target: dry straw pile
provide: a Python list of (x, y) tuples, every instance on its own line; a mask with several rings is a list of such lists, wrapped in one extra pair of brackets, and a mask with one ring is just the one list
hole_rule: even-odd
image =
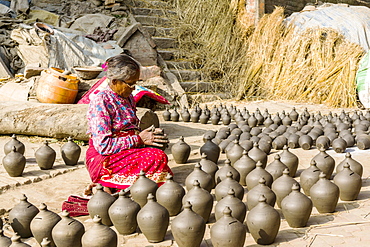
[(293, 100), (301, 102), (321, 103), (334, 107), (352, 107), (357, 105), (355, 77), (359, 61), (364, 54), (364, 50), (359, 45), (349, 42), (340, 34), (334, 30), (323, 28), (319, 29), (307, 30), (298, 34), (292, 26), (287, 25), (284, 21), (284, 9), (278, 6), (273, 13), (264, 15), (257, 25), (248, 22), (248, 16), (244, 9), (244, 0), (175, 0), (175, 5), (180, 16), (178, 32), (181, 53), (179, 57), (192, 58), (204, 72), (205, 76), (223, 89), (229, 91), (238, 99), (262, 98), (276, 100)]

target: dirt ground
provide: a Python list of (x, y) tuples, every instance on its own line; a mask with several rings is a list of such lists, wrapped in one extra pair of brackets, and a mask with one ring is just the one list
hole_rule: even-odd
[[(19, 202), (22, 194), (26, 194), (30, 202), (36, 206), (45, 203), (51, 211), (60, 213), (62, 203), (70, 194), (82, 195), (84, 189), (90, 182), (88, 174), (83, 165), (85, 153), (87, 146), (81, 146), (82, 150), (79, 164), (73, 171), (69, 171), (48, 179), (19, 186), (0, 192), (0, 208), (4, 212), (10, 209)], [(161, 124), (168, 136), (170, 141), (169, 147), (165, 150), (169, 158), (169, 164), (174, 173), (174, 180), (184, 186), (186, 176), (193, 170), (194, 164), (200, 160), (199, 148), (204, 144), (202, 137), (206, 130), (217, 130), (224, 125), (219, 125), (192, 123), (179, 122), (164, 121), (162, 117), (162, 111), (157, 111)], [(266, 109), (273, 114), (283, 111), (290, 112), (294, 106), (300, 114), (306, 107), (311, 114), (319, 111), (323, 114), (328, 114), (330, 110), (334, 113), (339, 113), (343, 110), (351, 113), (359, 109), (333, 109), (322, 105), (306, 104), (301, 104), (290, 102), (260, 101), (250, 102), (222, 101), (228, 107), (231, 103), (241, 109), (245, 106), (250, 112), (254, 112), (258, 107), (262, 113)], [(367, 179), (370, 175), (370, 165), (367, 165), (370, 154), (369, 150), (360, 150), (354, 147), (345, 150), (352, 153), (352, 157), (364, 165), (363, 184), (363, 189), (357, 201), (347, 204), (340, 202), (337, 207), (337, 211), (345, 211), (352, 207), (361, 207), (368, 201), (369, 195)], [(119, 236), (119, 246), (177, 246), (169, 230), (164, 242), (157, 244), (149, 244), (142, 234), (134, 234), (127, 237)], [(39, 170), (34, 158), (34, 152), (46, 138), (40, 138), (20, 136), (20, 140), (25, 143), (27, 163), (26, 171), (30, 173)], [(171, 155), (171, 146), (178, 141), (180, 136), (184, 136), (184, 140), (193, 148), (187, 164), (176, 164)], [(280, 232), (275, 245), (286, 246), (307, 246), (307, 239), (303, 240), (305, 227), (302, 234), (292, 239), (292, 243), (285, 235), (291, 233), (285, 219)], [(309, 162), (319, 151), (315, 148), (306, 151), (299, 148), (290, 150), (299, 157), (298, 175), (309, 166)], [(63, 143), (55, 140), (50, 144), (57, 152), (57, 159), (55, 166), (61, 169), (65, 167), (58, 151)], [(314, 209), (310, 225), (330, 221), (330, 217), (334, 218), (336, 213), (324, 216), (325, 220), (320, 221), (320, 215)], [(344, 159), (345, 154), (337, 154), (332, 150), (327, 151), (335, 160), (337, 164)], [(209, 235), (209, 226), (201, 246), (212, 246)], [(91, 224), (91, 219), (87, 216), (76, 218), (86, 225), (87, 230)], [(256, 246), (251, 236), (247, 235), (246, 246)], [(7, 175), (0, 165), (0, 185)], [(268, 158), (268, 164), (272, 161), (275, 154), (282, 151), (272, 150)], [(9, 140), (10, 136), (1, 136), (0, 141), (0, 147)], [(222, 166), (226, 158), (226, 154), (221, 154), (218, 165)], [(38, 246), (33, 238), (23, 240), (34, 246)], [(11, 236), (12, 232), (7, 224), (4, 228), (6, 235)], [(208, 108), (219, 105), (221, 101), (217, 101), (207, 104)], [(211, 216), (210, 225), (215, 222), (215, 218)], [(297, 239), (301, 240), (301, 243), (291, 244)], [(0, 157), (4, 156), (2, 148), (0, 148)], [(367, 209), (370, 214), (370, 204)], [(2, 216), (6, 219), (7, 213)], [(205, 104), (200, 104), (202, 109)]]

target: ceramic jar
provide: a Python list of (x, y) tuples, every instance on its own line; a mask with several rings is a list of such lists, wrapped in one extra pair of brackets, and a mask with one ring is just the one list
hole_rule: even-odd
[(311, 147), (313, 144), (313, 140), (311, 136), (307, 135), (304, 135), (300, 136), (298, 141), (299, 145), (302, 149), (307, 150), (311, 149)]
[(176, 122), (180, 121), (179, 120), (180, 115), (179, 114), (177, 111), (176, 106), (170, 115), (170, 117), (171, 121)]
[(12, 241), (11, 245), (8, 246), (10, 247), (31, 247), (31, 246), (21, 241), (21, 237), (16, 231), (13, 236), (11, 238), (11, 243)]
[(248, 153), (249, 157), (253, 159), (253, 160), (257, 162), (260, 161), (262, 164), (263, 168), (265, 168), (267, 163), (267, 154), (265, 152), (258, 148), (258, 143), (254, 143), (253, 146), (253, 147)]
[(84, 225), (80, 222), (70, 217), (68, 211), (63, 211), (61, 215), (61, 220), (56, 224), (52, 230), (52, 237), (57, 247), (72, 247), (70, 246), (78, 247), (82, 247), (81, 238), (85, 231)]
[(141, 231), (149, 242), (154, 243), (163, 241), (169, 224), (169, 214), (167, 209), (155, 201), (152, 193), (149, 194), (147, 198), (147, 203), (142, 207), (137, 216), (138, 225)]
[(198, 163), (194, 166), (194, 170), (187, 176), (185, 180), (185, 185), (188, 192), (191, 188), (192, 189), (194, 181), (197, 180), (200, 184), (200, 186), (208, 191), (211, 191), (213, 184), (213, 180), (210, 174), (207, 173), (201, 169), (201, 167), (200, 163)]
[(247, 209), (245, 203), (241, 200), (235, 196), (235, 193), (233, 189), (229, 189), (228, 194), (228, 195), (224, 197), (216, 204), (215, 209), (215, 215), (216, 221), (220, 219), (223, 215), (223, 211), (227, 205), (232, 211), (232, 216), (238, 220), (243, 223), (245, 218)]
[(316, 141), (316, 147), (320, 149), (320, 148), (324, 148), (325, 150), (329, 149), (331, 141), (330, 140), (327, 136), (323, 135), (325, 136), (319, 136)]
[(335, 160), (322, 148), (321, 148), (319, 153), (315, 156), (314, 156), (312, 160), (313, 160), (316, 162), (316, 166), (324, 173), (325, 173), (328, 180), (331, 176), (335, 167)]
[(256, 166), (256, 162), (248, 156), (248, 152), (245, 150), (244, 149), (242, 157), (234, 163), (234, 168), (238, 171), (240, 175), (240, 179), (239, 183), (243, 186), (246, 186), (246, 177)]
[(145, 172), (141, 170), (139, 174), (139, 177), (137, 181), (132, 185), (130, 190), (132, 199), (139, 204), (141, 208), (145, 205), (147, 201), (147, 197), (149, 193), (155, 194), (158, 187), (156, 183), (145, 176)]
[(313, 205), (311, 199), (310, 199), (299, 191), (299, 184), (294, 184), (291, 189), (292, 192), (283, 199), (281, 203), (282, 212), (290, 227), (296, 228), (300, 227), (304, 227), (306, 226), (311, 214)]
[(47, 209), (47, 207), (43, 202), (39, 208), (39, 212), (32, 220), (30, 224), (30, 228), (33, 235), (37, 242), (41, 245), (42, 240), (46, 237), (50, 240), (50, 246), (55, 246), (54, 242), (52, 238), (52, 229), (61, 219), (61, 217), (57, 214)]
[(274, 207), (276, 200), (276, 196), (274, 192), (267, 186), (266, 187), (266, 182), (264, 178), (260, 178), (259, 183), (260, 184), (256, 186), (250, 190), (247, 194), (247, 204), (248, 210), (252, 209), (258, 204), (260, 196), (262, 195), (266, 198), (266, 202), (273, 207)]
[(183, 187), (174, 181), (172, 175), (168, 173), (165, 183), (157, 189), (156, 194), (156, 198), (158, 203), (165, 207), (169, 212), (169, 216), (174, 216), (181, 212), (182, 204), (182, 199), (185, 195), (185, 191)]
[(11, 226), (13, 230), (19, 234), (22, 238), (27, 238), (32, 236), (32, 231), (31, 233), (30, 225), (32, 220), (39, 212), (39, 210), (32, 204), (28, 202), (26, 195), (23, 194), (21, 199), (19, 203), (12, 208), (9, 213), (9, 221)]
[(321, 170), (316, 166), (316, 162), (315, 160), (311, 160), (310, 167), (304, 170), (300, 175), (300, 184), (305, 194), (305, 195), (309, 196), (311, 187), (319, 180), (319, 176), (321, 172)]
[(172, 220), (171, 224), (171, 228), (172, 234), (175, 240), (179, 247), (194, 246), (200, 246), (205, 232), (206, 224), (203, 218), (192, 210), (192, 205), (188, 200), (184, 205), (184, 210), (177, 216)]
[(35, 154), (35, 158), (37, 163), (41, 170), (45, 170), (50, 169), (52, 168), (56, 158), (56, 153), (54, 149), (49, 146), (48, 141), (45, 141), (43, 146), (36, 150)]
[(212, 161), (217, 164), (220, 154), (220, 149), (218, 145), (212, 142), (212, 139), (208, 137), (208, 138), (206, 142), (202, 147), (201, 145), (200, 152), (201, 154), (205, 153), (207, 155), (208, 159)]
[(357, 199), (358, 195), (360, 192), (362, 184), (362, 180), (360, 176), (356, 173), (350, 169), (350, 165), (347, 163), (348, 164), (344, 164), (343, 169), (337, 174), (335, 176), (333, 180), (335, 184), (339, 187), (340, 195), (339, 195), (341, 200), (344, 201), (352, 201)]
[(171, 119), (171, 114), (168, 109), (167, 106), (165, 110), (162, 114), (162, 118), (163, 116), (164, 121), (170, 121)]
[(233, 176), (231, 172), (228, 172), (227, 174), (227, 178), (221, 181), (215, 188), (215, 196), (217, 201), (219, 201), (223, 198), (228, 195), (228, 191), (231, 189), (233, 189), (235, 193), (235, 196), (241, 200), (243, 199), (244, 195), (244, 188), (236, 181), (231, 177)]
[(75, 143), (71, 137), (68, 137), (67, 142), (61, 148), (61, 154), (62, 158), (66, 165), (72, 166), (77, 165), (81, 153), (81, 149), (80, 146)]
[(237, 220), (232, 216), (232, 212), (227, 205), (223, 211), (223, 215), (211, 228), (210, 235), (211, 233), (211, 241), (214, 247), (243, 247), (245, 242), (246, 234), (246, 227), (241, 222)]
[(87, 205), (88, 210), (89, 214), (92, 219), (96, 216), (94, 215), (99, 215), (99, 217), (101, 217), (102, 224), (109, 226), (112, 226), (113, 224), (109, 216), (109, 215), (108, 211), (110, 206), (115, 202), (116, 198), (109, 194), (103, 190), (103, 186), (99, 183), (96, 187), (97, 191), (96, 192), (88, 202)]
[(257, 244), (267, 245), (272, 244), (275, 240), (278, 233), (281, 221), (280, 218), (280, 214), (270, 205), (266, 202), (266, 198), (261, 194), (258, 204), (248, 213), (247, 218), (247, 225), (250, 232)]
[(290, 151), (289, 150), (287, 146), (284, 146), (282, 153), (280, 153), (280, 161), (289, 168), (289, 176), (294, 177), (298, 168), (299, 163), (299, 159), (297, 155), (294, 154)]
[(108, 212), (110, 218), (113, 224), (116, 229), (120, 234), (125, 235), (131, 234), (135, 232), (137, 228), (137, 215), (140, 209), (140, 205), (128, 197), (126, 193), (122, 189), (119, 193), (119, 196), (117, 200), (113, 202), (113, 204), (109, 207)]
[(235, 139), (233, 142), (234, 145), (228, 150), (226, 152), (226, 156), (230, 161), (232, 166), (238, 159), (240, 159), (242, 157), (244, 149), (239, 145), (239, 143), (238, 139)]
[(283, 175), (283, 171), (288, 167), (280, 161), (280, 155), (278, 154), (277, 153), (274, 157), (274, 161), (268, 165), (265, 169), (268, 172), (272, 175), (273, 179), (274, 180), (275, 180), (281, 176)]
[(184, 122), (190, 122), (190, 114), (187, 108), (186, 108), (180, 113), (182, 114), (180, 114), (183, 121)]
[(267, 186), (271, 187), (273, 180), (273, 179), (272, 175), (265, 170), (262, 166), (262, 164), (261, 162), (257, 162), (256, 164), (256, 168), (249, 173), (246, 178), (246, 182), (248, 190), (250, 190), (259, 184), (259, 182), (260, 178), (264, 178), (265, 181)]
[(345, 152), (345, 151), (347, 147), (347, 143), (343, 138), (339, 137), (334, 140), (333, 139), (332, 146), (333, 150), (337, 153), (341, 153)]
[(22, 176), (26, 163), (26, 159), (21, 153), (17, 152), (15, 146), (14, 146), (12, 151), (5, 156), (2, 161), (2, 163), (5, 169), (9, 176), (13, 177), (17, 177)]
[(82, 242), (82, 246), (85, 247), (117, 247), (118, 241), (117, 233), (109, 227), (106, 225), (102, 224), (102, 219), (97, 215), (95, 215), (93, 219), (94, 224), (93, 225), (93, 226), (84, 233), (81, 240)]
[(180, 136), (179, 141), (172, 146), (171, 148), (171, 152), (176, 163), (179, 164), (185, 164), (187, 161), (189, 157), (191, 151), (191, 147), (184, 141), (184, 137), (182, 136)]
[(12, 137), (12, 139), (5, 144), (4, 147), (4, 151), (5, 155), (6, 155), (12, 151), (13, 151), (13, 147), (15, 147), (17, 152), (18, 152), (23, 155), (25, 151), (25, 147), (24, 144), (17, 139), (15, 134), (13, 134)]
[(292, 186), (295, 184), (298, 184), (298, 182), (293, 178), (289, 176), (289, 170), (287, 167), (284, 171), (282, 176), (277, 179), (273, 182), (271, 187), (272, 191), (276, 194), (276, 202), (279, 208), (281, 208), (281, 202), (284, 198), (285, 197), (291, 193)]
[(9, 237), (5, 236), (4, 237), (3, 231), (4, 230), (0, 229), (0, 246), (9, 247), (12, 243), (11, 239)]
[(331, 213), (335, 211), (336, 206), (338, 202), (339, 196), (340, 191), (338, 186), (327, 179), (326, 175), (322, 172), (321, 171), (319, 178), (319, 180), (311, 187), (310, 192), (310, 196), (314, 206), (315, 206), (319, 213)]
[(207, 155), (202, 153), (200, 162), (201, 168), (201, 169), (210, 175), (212, 179), (212, 188), (214, 188), (216, 186), (215, 175), (219, 168), (218, 167), (213, 161), (207, 159)]
[(340, 173), (339, 172), (344, 169), (343, 168), (344, 164), (348, 163), (350, 165), (350, 169), (355, 172), (361, 177), (362, 177), (363, 171), (363, 166), (357, 161), (352, 158), (351, 153), (347, 152), (345, 155), (345, 159), (339, 163), (336, 169), (336, 173)]

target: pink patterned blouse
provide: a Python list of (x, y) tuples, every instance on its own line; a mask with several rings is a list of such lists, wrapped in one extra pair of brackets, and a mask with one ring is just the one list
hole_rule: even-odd
[(108, 86), (105, 89), (94, 95), (91, 95), (88, 113), (87, 114), (89, 130), (88, 131), (91, 135), (94, 147), (99, 154), (104, 155), (114, 154), (127, 149), (138, 147), (143, 144), (141, 139), (138, 134), (122, 136), (126, 131), (138, 133), (139, 127), (139, 120), (136, 115), (136, 109), (135, 102), (132, 95), (127, 98), (122, 97), (117, 94)]

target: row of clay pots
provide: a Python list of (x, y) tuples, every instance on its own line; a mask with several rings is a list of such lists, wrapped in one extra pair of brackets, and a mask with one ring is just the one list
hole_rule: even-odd
[[(24, 169), (26, 165), (26, 159), (23, 155), (25, 151), (25, 145), (17, 139), (15, 135), (13, 135), (11, 140), (7, 142), (4, 146), (4, 153), (7, 155), (2, 159), (2, 163), (5, 169), (9, 176), (14, 177), (22, 176)], [(44, 144), (35, 151), (35, 158), (38, 165), (42, 170), (47, 170), (52, 168), (56, 158), (56, 151), (48, 145), (48, 141), (45, 141)], [(75, 143), (71, 137), (69, 137), (68, 142), (64, 144), (61, 148), (61, 155), (63, 160), (65, 164), (70, 166), (77, 165), (81, 152), (80, 146)]]

